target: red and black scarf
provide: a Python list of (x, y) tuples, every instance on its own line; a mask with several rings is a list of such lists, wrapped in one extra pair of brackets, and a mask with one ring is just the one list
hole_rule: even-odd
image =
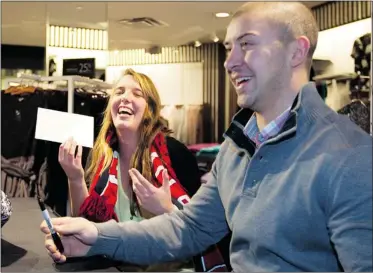
[[(94, 222), (105, 222), (114, 219), (118, 222), (118, 218), (114, 210), (117, 199), (117, 195), (118, 183), (122, 183), (118, 179), (118, 159), (119, 153), (114, 151), (112, 160), (109, 167), (100, 175), (103, 165), (104, 159), (102, 158), (92, 181), (89, 191), (89, 195), (84, 201), (80, 209), (80, 216)], [(175, 173), (171, 165), (171, 161), (169, 156), (165, 138), (163, 133), (158, 133), (155, 138), (150, 149), (152, 165), (152, 171), (157, 181), (152, 181), (154, 185), (159, 186), (163, 185), (162, 170), (167, 169), (170, 180), (170, 189), (173, 204), (180, 208), (189, 203), (190, 199), (187, 193), (177, 178)], [(201, 268), (204, 272), (226, 272), (227, 268), (222, 257), (220, 252), (215, 245), (213, 246), (197, 257), (194, 257), (194, 261), (201, 263), (197, 267)], [(112, 143), (111, 134), (107, 139), (108, 143)]]

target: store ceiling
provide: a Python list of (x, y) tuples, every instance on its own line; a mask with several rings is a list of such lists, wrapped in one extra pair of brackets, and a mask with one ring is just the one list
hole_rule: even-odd
[[(17, 2), (13, 1), (7, 2), (1, 1), (1, 28), (2, 44), (10, 44), (40, 46), (45, 46), (46, 36), (45, 26), (47, 21), (51, 24), (75, 27), (107, 29), (109, 38), (109, 50), (117, 50), (135, 48), (144, 48), (156, 45), (163, 46), (174, 46), (188, 44), (196, 40), (203, 42), (211, 42), (215, 35), (224, 40), (225, 30), (230, 18), (216, 18), (213, 13), (220, 12), (233, 13), (244, 2), (157, 2), (153, 1), (147, 2)], [(146, 28), (135, 28), (122, 25), (118, 21), (122, 19), (129, 19), (136, 17), (150, 17), (163, 22), (168, 26)], [(311, 7), (324, 3), (324, 2), (303, 2)]]

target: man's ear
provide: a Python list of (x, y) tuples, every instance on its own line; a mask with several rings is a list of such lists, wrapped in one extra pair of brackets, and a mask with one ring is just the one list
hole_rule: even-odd
[(303, 63), (307, 61), (308, 54), (310, 46), (310, 42), (308, 38), (304, 36), (300, 36), (293, 42), (291, 48), (292, 52), (291, 65), (294, 67), (296, 67)]

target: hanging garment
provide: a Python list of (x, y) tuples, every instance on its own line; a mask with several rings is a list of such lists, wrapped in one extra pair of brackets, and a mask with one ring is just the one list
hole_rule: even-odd
[(34, 136), (36, 123), (37, 111), (38, 107), (46, 107), (46, 102), (43, 93), (38, 91), (29, 95), (14, 95), (2, 93), (1, 104), (1, 112), (2, 120), (1, 125), (2, 133), (1, 144), (2, 148), (0, 153), (7, 159), (23, 156), (29, 156), (33, 154), (33, 147), (35, 144)]
[(172, 122), (171, 122), (174, 129), (174, 137), (178, 140), (183, 143), (185, 143), (187, 139), (186, 132), (185, 112), (186, 110), (184, 106), (174, 106), (173, 109), (172, 118)]
[[(371, 33), (368, 33), (355, 40), (354, 44), (352, 49), (351, 56), (354, 60), (355, 65), (354, 67), (354, 71), (364, 76), (369, 76), (371, 67), (371, 54), (372, 50), (371, 39)], [(370, 90), (370, 84), (369, 79), (357, 79), (351, 81), (350, 90), (358, 89), (360, 87), (361, 89)]]
[(161, 113), (162, 117), (166, 119), (168, 123), (169, 128), (173, 131), (173, 136), (178, 140), (184, 144), (187, 145), (199, 143), (202, 141), (203, 137), (203, 106), (201, 105), (170, 105), (162, 107)]
[(370, 134), (370, 106), (369, 102), (364, 103), (359, 100), (355, 100), (357, 101), (353, 101), (338, 111), (339, 114), (341, 114), (349, 116), (350, 120), (352, 121), (365, 131)]
[[(44, 184), (43, 192), (45, 196), (45, 204), (47, 205), (57, 212), (59, 215), (64, 216), (66, 215), (66, 202), (68, 194), (68, 187), (66, 175), (60, 165), (58, 161), (58, 156), (60, 143), (45, 141), (45, 146), (43, 158), (45, 159), (46, 169), (46, 180)], [(48, 109), (53, 110), (67, 112), (68, 107), (67, 92), (55, 91), (47, 92)]]
[(161, 113), (162, 117), (163, 117), (167, 120), (169, 124), (169, 128), (173, 131), (173, 137), (176, 137), (175, 138), (183, 143), (185, 143), (187, 139), (186, 132), (185, 112), (185, 108), (186, 107), (182, 106), (169, 105), (162, 108)]
[(34, 138), (36, 123), (37, 111), (38, 107), (47, 108), (47, 103), (43, 91), (38, 90), (32, 93), (15, 95), (2, 93), (1, 107), (2, 121), (1, 125), (2, 133), (1, 144), (2, 148), (1, 152), (2, 156), (2, 190), (10, 197), (27, 197), (33, 195), (35, 187), (34, 183), (36, 179), (33, 174), (37, 174), (42, 162), (38, 152), (42, 150), (41, 145), (44, 143)]
[(185, 117), (186, 129), (186, 142), (183, 144), (187, 145), (199, 143), (201, 142), (203, 138), (202, 134), (203, 128), (202, 123), (203, 125), (202, 114), (202, 106), (200, 105), (188, 105), (190, 106), (186, 106), (186, 113)]
[(7, 160), (2, 155), (1, 159), (2, 185), (2, 190), (12, 197), (29, 197), (32, 193), (36, 186), (35, 183), (37, 177), (32, 170), (34, 166), (34, 156), (24, 157), (18, 157)]
[(172, 105), (165, 105), (161, 110), (161, 116), (167, 121), (169, 128), (170, 129), (174, 132), (174, 136), (176, 136), (175, 131), (176, 133), (177, 127), (177, 122), (175, 122), (175, 112), (177, 111), (176, 106)]

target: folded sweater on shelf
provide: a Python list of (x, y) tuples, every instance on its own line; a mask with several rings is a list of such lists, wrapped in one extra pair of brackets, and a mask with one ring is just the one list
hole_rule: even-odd
[(206, 147), (208, 148), (203, 148), (199, 151), (197, 152), (197, 156), (205, 154), (217, 155), (219, 153), (220, 149), (220, 145), (214, 145), (216, 146)]

